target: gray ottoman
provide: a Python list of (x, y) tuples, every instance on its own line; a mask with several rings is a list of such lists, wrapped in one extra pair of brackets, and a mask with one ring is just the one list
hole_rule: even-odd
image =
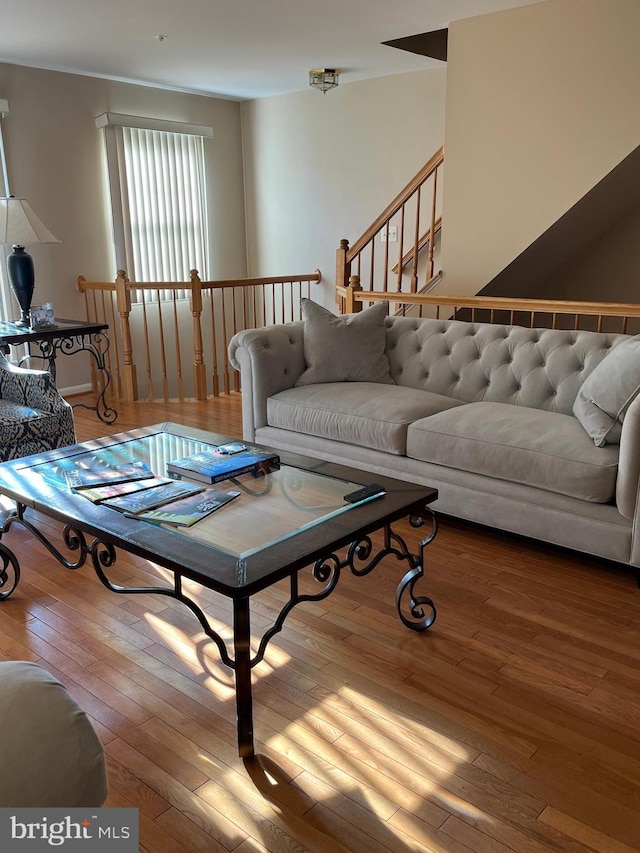
[(99, 807), (107, 797), (107, 782), (103, 748), (87, 716), (63, 686), (45, 669), (30, 661), (0, 662), (0, 807)]

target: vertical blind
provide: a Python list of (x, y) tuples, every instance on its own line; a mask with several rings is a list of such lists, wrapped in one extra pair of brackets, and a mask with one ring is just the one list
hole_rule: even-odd
[(203, 137), (132, 127), (122, 127), (122, 158), (124, 166), (124, 181), (126, 192), (122, 193), (125, 245), (129, 277), (141, 281), (187, 281), (190, 268), (196, 268), (204, 280), (208, 277), (204, 142)]
[[(208, 231), (205, 162), (205, 140), (214, 136), (211, 128), (163, 120), (110, 113), (96, 117), (96, 126), (104, 129), (116, 259), (117, 268), (126, 270), (130, 280), (142, 282), (171, 282), (188, 281), (190, 269), (197, 269), (202, 279), (209, 279)], [(187, 296), (184, 291), (180, 294), (160, 291), (160, 299)], [(138, 291), (133, 300), (140, 301), (143, 292)], [(148, 291), (147, 298), (155, 299)]]

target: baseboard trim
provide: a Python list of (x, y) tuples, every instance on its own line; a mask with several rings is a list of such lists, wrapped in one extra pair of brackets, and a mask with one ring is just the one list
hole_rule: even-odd
[(87, 393), (92, 391), (92, 386), (90, 382), (85, 384), (76, 386), (72, 386), (65, 388), (60, 388), (58, 389), (61, 395), (64, 397)]

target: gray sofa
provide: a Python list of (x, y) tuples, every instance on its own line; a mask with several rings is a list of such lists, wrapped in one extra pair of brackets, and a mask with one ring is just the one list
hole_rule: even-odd
[[(605, 394), (617, 384), (604, 370), (604, 359), (618, 352), (632, 354), (636, 385), (640, 362), (640, 340), (619, 334), (540, 329), (446, 320), (385, 317), (380, 325), (388, 375), (374, 376), (377, 381), (359, 381), (358, 354), (362, 347), (355, 338), (345, 360), (356, 365), (351, 374), (323, 375), (322, 359), (335, 366), (337, 345), (330, 329), (306, 344), (310, 329), (307, 320), (240, 332), (230, 341), (230, 364), (241, 372), (244, 439), (435, 487), (440, 491), (434, 508), (442, 513), (541, 540), (636, 567), (640, 566), (638, 527), (638, 490), (640, 470), (640, 399), (624, 388), (625, 405), (611, 415), (595, 404), (585, 382), (599, 378)], [(377, 362), (378, 355), (367, 351), (364, 363)], [(372, 308), (347, 320), (365, 317)], [(367, 341), (379, 332), (369, 328)]]

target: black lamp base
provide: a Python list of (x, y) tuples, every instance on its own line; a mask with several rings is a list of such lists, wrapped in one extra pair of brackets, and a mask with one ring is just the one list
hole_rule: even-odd
[(10, 286), (21, 309), (21, 317), (17, 324), (26, 326), (30, 325), (29, 313), (34, 290), (34, 283), (35, 279), (33, 259), (25, 250), (24, 246), (14, 244), (12, 253), (8, 255), (6, 262), (7, 270)]

